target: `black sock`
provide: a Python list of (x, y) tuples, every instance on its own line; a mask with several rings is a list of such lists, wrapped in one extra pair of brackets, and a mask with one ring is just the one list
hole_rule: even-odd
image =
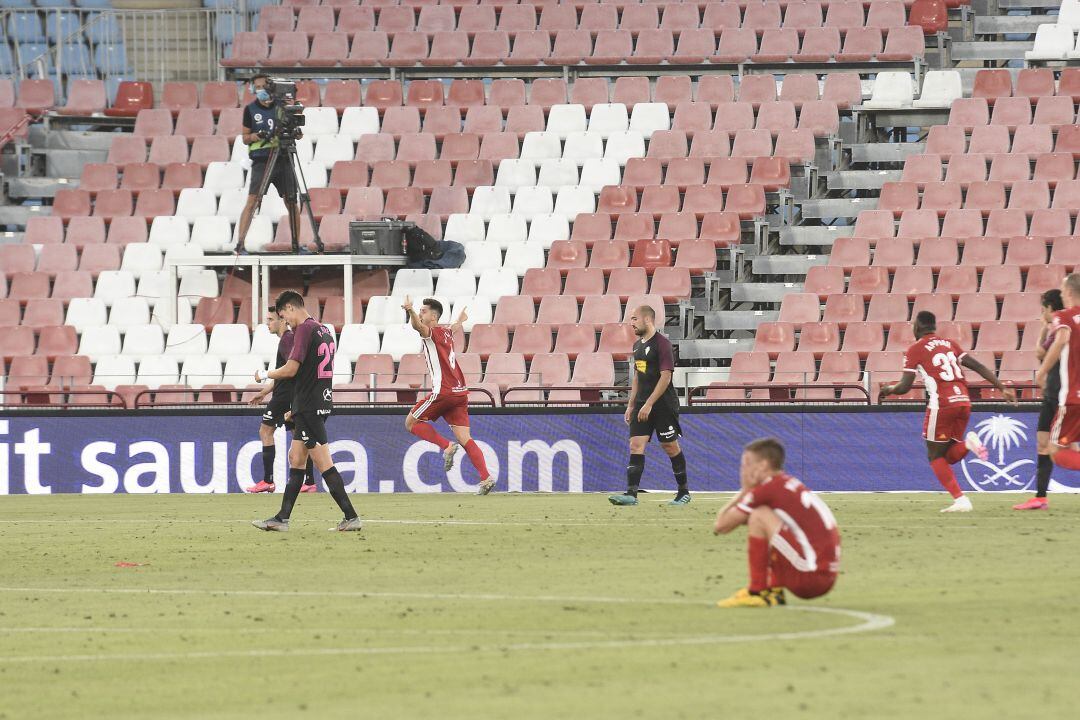
[(274, 483), (274, 465), (276, 454), (276, 445), (264, 445), (262, 449), (262, 456), (264, 472), (264, 476), (263, 481), (269, 483)]
[(645, 454), (631, 454), (627, 469), (627, 494), (636, 497), (645, 465)]
[(669, 458), (670, 460), (674, 476), (677, 483), (677, 498), (688, 494), (686, 470), (686, 462), (684, 454), (680, 451), (678, 454)]
[(1036, 497), (1043, 498), (1047, 497), (1048, 486), (1053, 468), (1053, 462), (1049, 455), (1043, 455), (1041, 454), (1037, 456), (1037, 490)]
[(303, 481), (304, 469), (290, 468), (289, 477), (282, 500), (281, 508), (279, 512), (275, 517), (280, 521), (287, 521), (290, 516), (301, 488)]
[(321, 474), (329, 492), (342, 511), (346, 520), (350, 520), (356, 518), (357, 514), (354, 509), (348, 494), (345, 489), (344, 482), (340, 474), (337, 470), (334, 465)]
[(312, 460), (309, 455), (305, 471), (304, 485), (315, 485), (314, 472), (314, 468)]

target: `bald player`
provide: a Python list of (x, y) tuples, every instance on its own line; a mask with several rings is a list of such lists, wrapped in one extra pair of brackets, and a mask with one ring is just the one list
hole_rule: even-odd
[(630, 429), (630, 457), (627, 469), (627, 493), (608, 496), (612, 505), (638, 505), (637, 495), (645, 464), (645, 448), (654, 433), (669, 458), (678, 489), (675, 498), (667, 505), (680, 506), (688, 504), (691, 499), (687, 484), (686, 461), (678, 440), (682, 434), (679, 422), (679, 400), (672, 382), (674, 363), (672, 344), (656, 327), (655, 312), (651, 306), (645, 305), (635, 309), (631, 314), (630, 322), (638, 339), (633, 348), (634, 366), (628, 403), (624, 418)]

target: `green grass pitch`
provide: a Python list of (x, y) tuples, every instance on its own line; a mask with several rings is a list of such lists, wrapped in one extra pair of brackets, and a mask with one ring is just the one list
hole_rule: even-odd
[(709, 532), (721, 496), (698, 496), (689, 508), (662, 507), (669, 495), (647, 495), (637, 508), (614, 508), (598, 495), (354, 496), (366, 527), (361, 534), (328, 533), (338, 513), (327, 495), (301, 495), (289, 534), (261, 534), (247, 523), (274, 514), (277, 496), (209, 496), (5, 497), (0, 504), (0, 718), (515, 718), (703, 718), (792, 716), (806, 718), (1075, 718), (1073, 683), (1080, 658), (1078, 497), (1053, 497), (1051, 512), (1013, 513), (1017, 495), (975, 495), (975, 513), (941, 516), (945, 495), (827, 495), (843, 535), (842, 576), (833, 592), (821, 600), (768, 610), (719, 610), (713, 603), (745, 584), (745, 530), (720, 539)]

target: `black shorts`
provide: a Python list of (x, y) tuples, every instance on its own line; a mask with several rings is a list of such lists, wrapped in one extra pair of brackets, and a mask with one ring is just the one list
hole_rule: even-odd
[(1041, 404), (1037, 427), (1037, 432), (1045, 432), (1049, 433), (1059, 406), (1057, 400), (1056, 395), (1044, 398)]
[(272, 427), (279, 427), (283, 426), (290, 431), (294, 428), (291, 420), (286, 420), (285, 415), (291, 408), (291, 399), (286, 397), (280, 398), (271, 397), (270, 401), (265, 408), (262, 418), (262, 424)]
[(630, 425), (630, 437), (647, 436), (651, 438), (654, 432), (661, 443), (669, 443), (678, 439), (682, 434), (679, 419), (678, 411), (670, 408), (665, 404), (659, 404), (653, 407), (647, 420), (643, 422), (638, 420), (638, 414), (643, 404), (635, 403)]
[[(281, 198), (286, 201), (295, 201), (297, 192), (293, 177), (289, 170), (287, 156), (279, 155), (279, 159), (275, 164), (270, 184), (276, 187)], [(252, 158), (252, 165), (250, 175), (249, 194), (258, 196), (260, 185), (267, 168), (268, 157)]]
[(319, 445), (329, 444), (325, 424), (328, 415), (319, 415), (312, 411), (310, 412), (294, 413), (292, 417), (294, 425), (294, 440), (299, 440), (310, 450)]

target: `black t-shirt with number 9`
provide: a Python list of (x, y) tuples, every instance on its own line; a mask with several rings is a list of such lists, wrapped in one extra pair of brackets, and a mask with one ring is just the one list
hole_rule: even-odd
[(336, 346), (333, 336), (326, 327), (309, 317), (294, 330), (294, 343), (289, 359), (299, 362), (300, 366), (294, 379), (294, 391), (292, 409), (293, 413), (311, 413), (321, 416), (330, 414), (333, 406), (332, 386), (334, 361)]

